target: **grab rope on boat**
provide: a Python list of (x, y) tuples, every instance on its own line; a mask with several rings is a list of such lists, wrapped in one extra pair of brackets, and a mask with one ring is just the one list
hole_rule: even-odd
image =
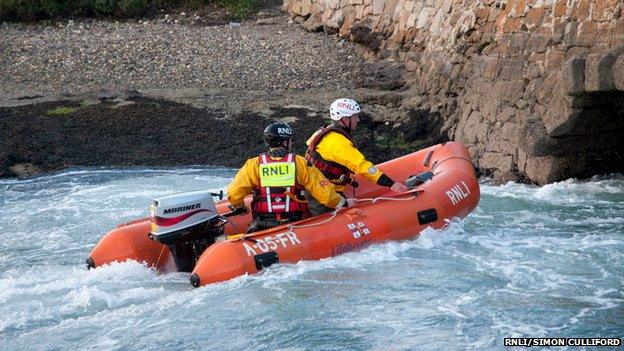
[[(343, 207), (332, 212), (332, 216), (320, 222), (317, 222), (305, 225), (288, 225), (289, 232), (292, 232), (292, 229), (301, 228), (311, 227), (321, 225), (329, 222), (335, 218), (340, 211), (348, 209), (347, 207)], [(373, 204), (380, 200), (395, 201), (406, 201), (415, 199), (416, 195), (406, 198), (382, 197), (370, 198), (356, 199), (358, 203), (360, 202), (371, 201)], [(416, 194), (421, 191), (415, 189), (399, 194), (400, 195), (409, 194), (411, 193)]]
[[(399, 196), (407, 194), (414, 194), (413, 196), (405, 198), (387, 197), (366, 198), (360, 199), (356, 199), (358, 203), (363, 202), (369, 201), (374, 204), (378, 201), (382, 200), (389, 201), (407, 201), (412, 200), (416, 198), (416, 194), (423, 191), (417, 189), (413, 189), (406, 192), (399, 194)], [(294, 233), (293, 229), (301, 228), (305, 228), (317, 226), (322, 225), (331, 221), (336, 217), (338, 213), (349, 208), (345, 207), (338, 209), (331, 212), (332, 215), (326, 219), (322, 221), (308, 224), (292, 225), (287, 225), (288, 233)], [(256, 236), (265, 235), (258, 233), (251, 233), (233, 237), (228, 240), (234, 241), (243, 240), (251, 238)]]
[[(414, 194), (413, 196), (404, 198), (390, 197), (381, 197), (357, 199), (357, 203), (369, 201), (373, 204), (379, 201), (407, 201), (415, 199), (417, 194), (423, 190), (413, 189), (398, 195), (399, 196), (407, 194)], [(294, 233), (293, 230), (299, 228), (307, 228), (325, 224), (333, 220), (341, 210), (342, 211), (349, 208), (344, 207), (331, 212), (333, 214), (323, 221), (306, 224), (292, 225), (287, 225), (288, 233)], [(430, 170), (432, 172), (441, 164), (446, 161), (452, 159), (462, 159), (468, 162), (474, 166), (474, 165), (471, 159), (461, 156), (450, 156), (434, 162)], [(253, 233), (248, 234), (241, 234), (228, 238), (230, 241), (235, 241), (248, 239), (265, 234)]]

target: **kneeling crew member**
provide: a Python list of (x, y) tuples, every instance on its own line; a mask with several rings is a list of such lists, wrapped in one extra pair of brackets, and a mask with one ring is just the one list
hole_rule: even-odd
[[(305, 157), (317, 168), (321, 171), (326, 178), (335, 185), (336, 191), (342, 194), (346, 185), (351, 183), (353, 174), (358, 174), (370, 181), (382, 186), (388, 187), (397, 194), (409, 190), (405, 185), (390, 178), (369, 161), (365, 157), (354, 145), (351, 135), (356, 128), (359, 121), (360, 107), (356, 101), (349, 99), (337, 99), (331, 104), (330, 109), (331, 124), (318, 130), (307, 141), (308, 146)], [(314, 216), (332, 210), (308, 197), (310, 210)]]
[(246, 233), (258, 231), (301, 219), (303, 214), (308, 208), (305, 194), (308, 193), (324, 206), (333, 209), (356, 204), (356, 199), (347, 199), (336, 192), (333, 187), (319, 170), (315, 168), (304, 158), (291, 152), (292, 144), (292, 129), (288, 124), (276, 122), (269, 125), (263, 132), (264, 140), (269, 147), (269, 151), (247, 160), (227, 189), (229, 203), (235, 208), (244, 208), (244, 196), (253, 193), (253, 199), (251, 204), (253, 220)]

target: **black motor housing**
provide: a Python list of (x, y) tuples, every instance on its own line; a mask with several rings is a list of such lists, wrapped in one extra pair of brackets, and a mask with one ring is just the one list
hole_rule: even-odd
[(191, 272), (199, 258), (206, 248), (213, 244), (218, 236), (223, 234), (223, 222), (221, 217), (214, 217), (209, 220), (186, 228), (165, 234), (157, 235), (149, 234), (150, 239), (154, 240), (163, 244), (167, 245), (173, 257), (178, 271), (183, 272)]

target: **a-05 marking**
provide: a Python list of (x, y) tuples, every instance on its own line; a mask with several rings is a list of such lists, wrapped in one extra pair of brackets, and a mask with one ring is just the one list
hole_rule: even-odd
[(276, 250), (280, 247), (285, 248), (289, 246), (293, 246), (297, 245), (301, 243), (294, 232), (286, 232), (277, 234), (273, 237), (271, 236), (267, 236), (263, 238), (259, 238), (255, 239), (255, 244), (251, 245), (246, 242), (242, 242), (248, 256), (252, 257), (258, 254), (258, 251), (264, 253)]

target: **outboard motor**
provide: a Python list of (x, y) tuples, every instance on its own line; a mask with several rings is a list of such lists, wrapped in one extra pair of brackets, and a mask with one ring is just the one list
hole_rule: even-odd
[(155, 199), (150, 207), (151, 221), (151, 230), (149, 235), (151, 239), (167, 245), (174, 258), (178, 271), (191, 273), (197, 260), (207, 247), (214, 243), (216, 238), (223, 233), (224, 218), (218, 214), (212, 197), (214, 194), (208, 191), (196, 191), (185, 193), (175, 194)]

